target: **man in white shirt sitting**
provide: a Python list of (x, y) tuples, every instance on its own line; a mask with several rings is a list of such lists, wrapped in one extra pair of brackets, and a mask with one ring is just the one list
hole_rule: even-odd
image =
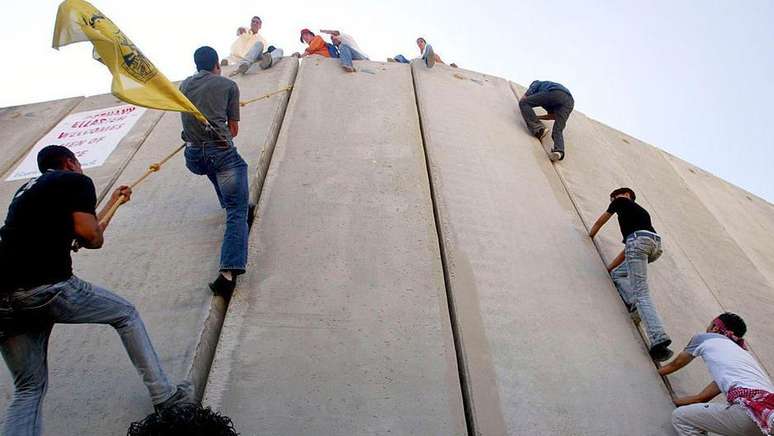
[[(659, 369), (659, 374), (665, 376), (674, 372), (685, 366), (698, 356), (702, 357), (714, 381), (698, 394), (674, 399), (675, 405), (679, 406), (673, 413), (672, 422), (679, 435), (685, 436), (705, 435), (709, 432), (726, 436), (745, 435), (770, 435), (774, 429), (774, 385), (755, 359), (748, 351), (743, 337), (747, 328), (742, 318), (735, 314), (726, 312), (715, 318), (704, 333), (694, 336), (685, 349), (673, 361)], [(728, 404), (708, 402), (721, 393), (726, 396)]]
[(337, 30), (320, 30), (321, 33), (325, 33), (331, 35), (331, 40), (336, 47), (339, 49), (340, 61), (345, 71), (350, 72), (355, 72), (355, 69), (353, 65), (353, 60), (369, 60), (368, 56), (361, 49), (352, 36), (341, 32)]
[(238, 29), (238, 35), (237, 40), (231, 45), (231, 52), (227, 62), (230, 64), (237, 64), (236, 70), (231, 73), (230, 76), (246, 73), (254, 63), (258, 63), (261, 69), (268, 69), (279, 59), (283, 56), (283, 50), (272, 46), (268, 46), (264, 37), (259, 33), (262, 26), (262, 21), (260, 17), (254, 16), (251, 20), (250, 29), (241, 33), (242, 28)]

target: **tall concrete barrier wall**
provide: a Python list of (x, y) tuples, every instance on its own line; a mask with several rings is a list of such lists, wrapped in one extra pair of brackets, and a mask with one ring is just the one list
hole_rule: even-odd
[(3, 134), (0, 138), (0, 174), (5, 173), (44, 135), (75, 107), (84, 97), (74, 97), (65, 99), (4, 108), (0, 108), (0, 130)]
[[(104, 249), (73, 254), (78, 276), (112, 290), (137, 305), (170, 378), (193, 380), (205, 403), (232, 417), (240, 434), (283, 435), (553, 435), (673, 434), (669, 421), (673, 404), (604, 267), (624, 247), (614, 219), (592, 243), (586, 231), (608, 205), (608, 195), (615, 187), (632, 186), (664, 240), (664, 255), (649, 267), (651, 290), (677, 352), (717, 314), (730, 309), (747, 319), (752, 349), (768, 372), (773, 370), (774, 260), (774, 206), (685, 162), (575, 111), (566, 126), (567, 159), (549, 164), (542, 144), (528, 134), (516, 103), (524, 88), (495, 77), (450, 67), (356, 62), (358, 73), (345, 74), (336, 60), (313, 57), (300, 62), (288, 57), (270, 69), (236, 77), (245, 104), (236, 145), (249, 166), (251, 204), (259, 204), (250, 236), (250, 264), (230, 303), (210, 293), (206, 283), (216, 276), (225, 218), (208, 179), (190, 174), (179, 154), (137, 188), (132, 201), (121, 208), (108, 229)], [(114, 330), (104, 325), (57, 325), (49, 344), (49, 389), (44, 405), (45, 435), (123, 435), (129, 423), (151, 413), (151, 403)], [(0, 109), (0, 210), (4, 212), (22, 181), (4, 181), (33, 145), (68, 114), (123, 104), (109, 94)], [(130, 183), (181, 144), (179, 114), (147, 110), (101, 167), (86, 169), (102, 199), (117, 185)], [(668, 378), (678, 395), (695, 394), (707, 384), (710, 375), (698, 362)], [(7, 370), (0, 371), (0, 409), (6, 409), (14, 389)]]
[(774, 244), (771, 239), (774, 234), (774, 205), (705, 171), (665, 152), (665, 156), (669, 160), (691, 188), (702, 200), (704, 204), (715, 216), (725, 229), (737, 242), (739, 246), (767, 279), (770, 284), (774, 284)]
[[(753, 351), (770, 374), (774, 368), (774, 347), (770, 346), (774, 333), (774, 289), (702, 200), (675, 170), (662, 152), (651, 146), (600, 123), (594, 123), (598, 130), (612, 143), (617, 140), (625, 147), (620, 149), (628, 157), (621, 160), (622, 167), (631, 175), (633, 182), (651, 203), (663, 226), (662, 233), (674, 242), (678, 250), (700, 277), (702, 283), (724, 311), (740, 313), (749, 325), (747, 338)], [(704, 331), (711, 320), (721, 312), (707, 314), (693, 334)], [(672, 306), (679, 311), (673, 317), (683, 317), (685, 312), (692, 312), (692, 306)], [(679, 347), (683, 347), (689, 341), (690, 336), (674, 338)]]
[(250, 234), (250, 266), (231, 301), (204, 402), (225, 412), (243, 434), (282, 435), (340, 435), (344, 434), (465, 435), (464, 416), (437, 238), (410, 73), (406, 65), (356, 62), (359, 73), (345, 74), (336, 60), (313, 58), (303, 60)]
[[(710, 320), (723, 311), (733, 311), (742, 315), (750, 325), (749, 336), (754, 352), (769, 371), (773, 348), (766, 343), (773, 327), (768, 321), (774, 313), (774, 289), (743, 248), (717, 217), (723, 213), (713, 213), (711, 204), (716, 204), (715, 209), (721, 210), (723, 202), (713, 193), (700, 191), (701, 185), (687, 183), (665, 153), (637, 139), (590, 119), (576, 111), (572, 115), (565, 131), (565, 138), (568, 145), (568, 157), (555, 167), (586, 226), (590, 227), (607, 206), (610, 192), (617, 187), (626, 186), (633, 188), (637, 194), (637, 200), (650, 211), (655, 227), (662, 237), (665, 254), (649, 267), (649, 280), (656, 305), (674, 342), (673, 349), (680, 352), (692, 335), (704, 331)], [(678, 395), (694, 394), (707, 384), (708, 373), (702, 365), (694, 365), (669, 377)], [(609, 263), (623, 248), (620, 232), (615, 222), (611, 222), (599, 236), (598, 244), (604, 260)], [(741, 239), (746, 244), (765, 250), (773, 246), (771, 239), (759, 234), (759, 240)], [(523, 87), (512, 85), (517, 97), (523, 95)], [(544, 147), (551, 147), (549, 138)], [(737, 191), (736, 197), (743, 198)], [(769, 204), (758, 200), (759, 204)]]
[(421, 64), (412, 65), (447, 273), (466, 378), (466, 390), (476, 433), (484, 435), (619, 434), (626, 428), (644, 435), (669, 434), (670, 400), (622, 304), (560, 181), (539, 144), (522, 126), (517, 102), (506, 80), (442, 66), (428, 70)]
[[(79, 277), (112, 290), (137, 306), (169, 377), (175, 382), (191, 378), (202, 391), (209, 368), (207, 353), (211, 359), (217, 338), (208, 337), (207, 329), (219, 329), (226, 303), (214, 299), (207, 285), (217, 274), (225, 215), (207, 178), (193, 175), (185, 168), (182, 151), (136, 189), (132, 201), (121, 207), (106, 232), (106, 243), (99, 251), (82, 250), (73, 256), (75, 272)], [(49, 368), (50, 382), (44, 410), (46, 434), (124, 435), (129, 424), (151, 412), (152, 406), (145, 388), (129, 360), (115, 331), (109, 326), (79, 325), (56, 325), (49, 348)], [(106, 192), (117, 184), (129, 184), (142, 175), (149, 165), (162, 159), (180, 145), (180, 114), (148, 111), (119, 145), (103, 166), (85, 171), (94, 179), (99, 192)], [(251, 186), (258, 186), (257, 176), (271, 153), (288, 96), (284, 93), (243, 107), (242, 130), (235, 143), (251, 170)], [(297, 68), (296, 61), (284, 60), (268, 72), (239, 78), (240, 88), (244, 95), (257, 96), (292, 84)], [(111, 95), (85, 99), (74, 111), (88, 110), (118, 104)], [(3, 410), (7, 405), (14, 386), (3, 370)]]

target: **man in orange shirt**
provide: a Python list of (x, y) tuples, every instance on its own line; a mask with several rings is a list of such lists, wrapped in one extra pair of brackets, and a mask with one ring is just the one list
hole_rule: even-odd
[(301, 30), (300, 41), (307, 44), (307, 48), (301, 56), (304, 57), (314, 55), (319, 55), (325, 57), (331, 57), (328, 46), (321, 36), (317, 36), (310, 30), (306, 28)]

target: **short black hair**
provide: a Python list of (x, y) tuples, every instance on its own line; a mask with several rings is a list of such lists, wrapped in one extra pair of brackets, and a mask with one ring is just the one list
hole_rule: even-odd
[(253, 20), (251, 19), (256, 19), (256, 18), (260, 21), (262, 21), (260, 17), (256, 15), (257, 16), (254, 16), (250, 19)]
[(207, 46), (203, 46), (194, 51), (194, 61), (196, 65), (198, 71), (212, 71), (218, 63), (218, 55), (216, 51), (211, 47)]
[(637, 200), (636, 199), (636, 195), (635, 192), (631, 189), (627, 187), (624, 187), (616, 189), (610, 193), (610, 199), (614, 198), (619, 195), (626, 194), (628, 193), (633, 201)]
[(238, 436), (231, 419), (212, 410), (208, 407), (204, 408), (196, 404), (180, 404), (158, 413), (153, 413), (142, 420), (132, 423), (127, 432), (127, 436)]
[(425, 39), (422, 37), (418, 37), (416, 41), (419, 42), (420, 40), (424, 42), (425, 44), (427, 43)]
[(739, 338), (743, 337), (747, 330), (746, 324), (742, 318), (738, 315), (730, 312), (726, 312), (718, 316), (718, 317), (723, 323), (726, 328), (734, 333)]
[(74, 153), (66, 147), (59, 145), (48, 145), (39, 151), (37, 158), (38, 167), (41, 173), (51, 169), (56, 170), (63, 169), (67, 160), (73, 160), (77, 162), (77, 159)]

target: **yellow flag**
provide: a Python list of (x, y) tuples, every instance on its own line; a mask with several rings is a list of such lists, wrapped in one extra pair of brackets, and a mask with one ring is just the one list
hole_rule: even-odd
[(91, 41), (95, 50), (95, 57), (107, 66), (113, 76), (111, 91), (116, 97), (129, 103), (144, 107), (190, 113), (206, 125), (207, 119), (142, 53), (115, 24), (91, 4), (82, 0), (64, 0), (59, 7), (53, 37), (53, 49), (76, 42)]

